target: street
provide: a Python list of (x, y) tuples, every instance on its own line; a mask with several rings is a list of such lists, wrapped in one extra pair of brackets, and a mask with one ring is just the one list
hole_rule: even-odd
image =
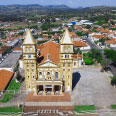
[[(104, 54), (104, 50), (99, 47), (99, 46), (94, 43), (88, 38), (87, 37), (86, 41), (91, 48), (95, 48), (100, 50), (103, 56), (103, 58), (105, 58)], [(110, 66), (108, 66), (110, 70), (113, 75), (116, 75), (116, 67), (111, 61), (109, 65)]]

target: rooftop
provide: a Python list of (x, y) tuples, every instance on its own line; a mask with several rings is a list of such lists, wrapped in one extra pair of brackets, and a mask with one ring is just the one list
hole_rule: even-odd
[(15, 45), (19, 42), (19, 39), (16, 39), (11, 42), (9, 43), (6, 43), (6, 45), (11, 47)]
[(6, 90), (5, 89), (7, 86), (9, 82), (13, 76), (14, 72), (12, 72), (5, 70), (0, 70), (0, 91)]
[(7, 46), (3, 46), (0, 50), (0, 54), (7, 50), (9, 47)]
[(51, 61), (57, 64), (59, 63), (60, 59), (59, 52), (60, 54), (60, 45), (52, 41), (49, 41), (39, 46), (37, 46), (37, 49), (40, 49), (41, 53), (40, 54), (40, 60), (41, 58), (40, 63), (44, 63), (47, 59), (47, 55), (49, 54), (51, 56), (49, 56)]
[(20, 57), (21, 57), (22, 53), (12, 53), (0, 64), (0, 68), (13, 68), (16, 64)]
[(74, 47), (87, 47), (88, 46), (85, 42), (81, 41), (73, 41), (74, 45)]

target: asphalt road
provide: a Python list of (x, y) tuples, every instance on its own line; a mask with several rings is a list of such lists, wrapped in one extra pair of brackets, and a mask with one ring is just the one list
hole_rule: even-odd
[[(95, 48), (100, 50), (102, 53), (104, 58), (105, 58), (104, 54), (104, 50), (102, 49), (94, 43), (88, 38), (87, 37), (86, 41), (91, 48)], [(113, 75), (116, 75), (116, 67), (111, 61), (109, 65), (110, 66), (108, 66), (110, 70)]]
[[(17, 48), (21, 47), (22, 43), (22, 40), (19, 40), (19, 42), (14, 48), (10, 50), (10, 52), (6, 54), (1, 58), (0, 59), (1, 64), (4, 60), (5, 59), (12, 53), (15, 48)], [(3, 60), (2, 61), (2, 59), (3, 59)]]

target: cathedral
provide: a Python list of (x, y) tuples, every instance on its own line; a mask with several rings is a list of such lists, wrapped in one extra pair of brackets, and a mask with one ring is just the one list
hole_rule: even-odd
[(42, 44), (38, 46), (37, 45), (34, 40), (33, 38), (30, 30), (27, 31), (26, 34), (23, 44), (23, 65), (25, 73), (26, 91), (33, 91), (34, 93), (34, 95), (62, 95), (64, 91), (65, 92), (71, 92), (72, 90), (72, 82), (73, 64), (73, 43), (69, 32), (67, 28), (66, 28), (62, 38), (59, 44), (53, 41), (49, 41)]

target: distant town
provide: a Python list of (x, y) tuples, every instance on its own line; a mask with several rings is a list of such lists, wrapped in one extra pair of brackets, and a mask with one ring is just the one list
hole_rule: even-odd
[(23, 16), (21, 20), (13, 21), (5, 21), (1, 19), (0, 24), (0, 115), (12, 115), (31, 116), (35, 115), (40, 116), (84, 116), (116, 116), (116, 49), (116, 30), (115, 9), (108, 9), (108, 10), (101, 12), (102, 13), (95, 11), (95, 14), (91, 14), (89, 10), (86, 17), (85, 11), (82, 16), (81, 12), (79, 16), (72, 16), (75, 14), (68, 16), (60, 16), (59, 14), (51, 16), (47, 15), (40, 15), (30, 16), (27, 18)]

